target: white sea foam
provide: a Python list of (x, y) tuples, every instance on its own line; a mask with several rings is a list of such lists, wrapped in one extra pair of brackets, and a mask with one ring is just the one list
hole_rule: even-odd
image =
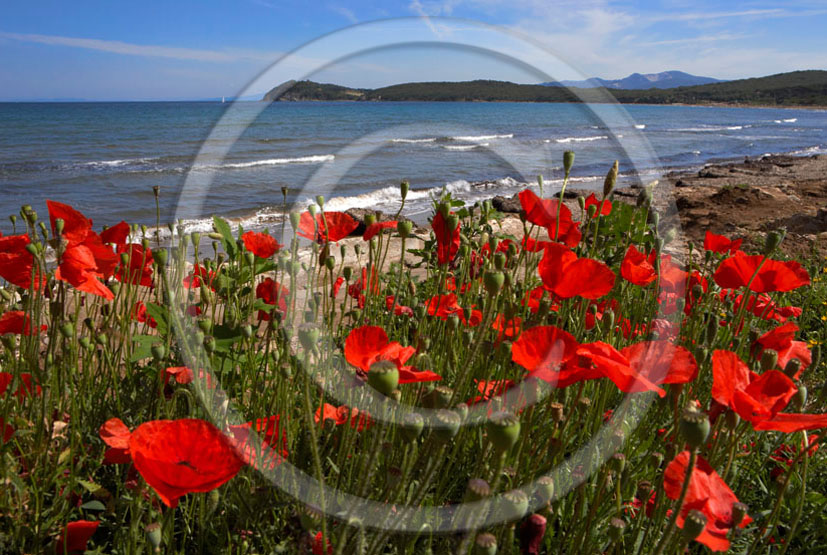
[(79, 166), (94, 167), (116, 167), (130, 164), (143, 163), (148, 162), (150, 158), (136, 158), (132, 159), (118, 159), (114, 160), (92, 161), (78, 164)]
[(782, 119), (774, 120), (774, 122), (778, 124), (785, 123), (795, 123), (797, 120), (797, 118), (789, 118), (787, 119)]
[(479, 147), (486, 147), (490, 144), (486, 142), (484, 143), (480, 143), (472, 145), (442, 145), (446, 150), (457, 151), (467, 151), (475, 149)]
[(320, 163), (334, 160), (335, 156), (330, 153), (325, 155), (316, 155), (288, 158), (277, 158), (257, 160), (246, 162), (230, 163), (219, 165), (214, 165), (196, 166), (196, 168), (240, 169), (253, 167), (264, 166), (292, 164), (297, 164)]
[(513, 133), (508, 134), (471, 136), (457, 136), (449, 137), (449, 139), (456, 141), (476, 142), (485, 141), (496, 139), (502, 139), (513, 138)]
[(809, 147), (803, 149), (792, 151), (788, 154), (795, 155), (803, 155), (807, 156), (817, 154), (823, 154), (827, 153), (827, 148), (821, 145), (817, 145)]
[(711, 132), (731, 130), (740, 130), (746, 127), (751, 127), (751, 125), (717, 126), (710, 125), (708, 126), (699, 127), (677, 128), (672, 131), (681, 132)]
[(633, 126), (637, 129), (641, 130), (646, 128), (646, 125), (644, 124), (636, 124)]
[(570, 137), (555, 139), (555, 142), (560, 143), (583, 142), (587, 142), (599, 140), (604, 140), (609, 138), (605, 135), (599, 135), (601, 136), (581, 137)]
[(407, 139), (408, 138), (397, 138), (391, 139), (391, 142), (398, 143), (427, 143), (434, 142), (438, 139), (434, 138)]

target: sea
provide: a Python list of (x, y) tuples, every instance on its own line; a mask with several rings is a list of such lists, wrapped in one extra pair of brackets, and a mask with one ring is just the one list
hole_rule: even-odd
[[(827, 110), (675, 106), (481, 102), (281, 102), (268, 105), (257, 102), (78, 102), (74, 103), (0, 103), (0, 233), (12, 233), (10, 215), (18, 214), (22, 205), (30, 205), (45, 218), (47, 199), (68, 203), (94, 220), (96, 227), (125, 221), (150, 226), (175, 222), (188, 231), (208, 230), (214, 213), (250, 229), (266, 228), (279, 222), (287, 211), (303, 210), (321, 194), (325, 199), (325, 209), (373, 208), (423, 220), (430, 213), (433, 198), (445, 193), (469, 203), (498, 195), (512, 195), (528, 184), (538, 188), (538, 176), (542, 176), (546, 196), (560, 190), (563, 151), (575, 151), (571, 187), (600, 190), (604, 175), (616, 158), (620, 163), (620, 185), (647, 183), (672, 170), (695, 170), (707, 164), (777, 153), (806, 156), (827, 152)], [(400, 201), (399, 183), (408, 180), (411, 190), (403, 207)], [(156, 185), (160, 212), (156, 212)]]

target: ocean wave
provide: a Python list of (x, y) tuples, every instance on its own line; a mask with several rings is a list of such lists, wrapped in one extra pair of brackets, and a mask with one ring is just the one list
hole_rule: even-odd
[(277, 158), (257, 160), (246, 162), (231, 163), (216, 165), (204, 165), (194, 166), (193, 169), (241, 169), (253, 167), (264, 166), (292, 164), (297, 164), (320, 163), (334, 160), (335, 156), (331, 154), (316, 155), (288, 158)]
[(711, 132), (733, 130), (740, 130), (746, 127), (751, 127), (751, 125), (741, 125), (725, 126), (721, 126), (707, 125), (709, 126), (681, 128), (677, 128), (670, 131), (679, 132)]
[(117, 167), (132, 164), (137, 164), (146, 163), (152, 161), (152, 158), (136, 158), (132, 159), (124, 159), (108, 160), (84, 162), (76, 164), (77, 167)]
[(491, 135), (469, 136), (455, 136), (449, 137), (450, 140), (457, 141), (477, 142), (498, 139), (502, 139), (513, 138), (513, 133), (508, 134), (497, 134)]
[(434, 142), (438, 139), (434, 137), (428, 138), (411, 139), (403, 138), (397, 138), (391, 139), (391, 142), (398, 143), (427, 143)]
[(646, 125), (644, 124), (636, 124), (633, 126), (637, 129), (641, 130), (646, 128)]
[(475, 149), (479, 147), (485, 147), (489, 146), (489, 143), (480, 143), (472, 145), (442, 145), (444, 149), (454, 151), (467, 151)]
[(822, 145), (816, 145), (808, 147), (802, 149), (791, 151), (788, 154), (796, 156), (807, 156), (817, 154), (827, 154), (827, 148)]
[(599, 136), (583, 137), (567, 137), (558, 139), (554, 139), (555, 142), (560, 143), (583, 142), (587, 142), (599, 140), (604, 140), (610, 138), (604, 134)]
[(797, 118), (789, 118), (787, 119), (782, 119), (774, 120), (774, 122), (778, 124), (785, 123), (795, 123), (797, 120)]

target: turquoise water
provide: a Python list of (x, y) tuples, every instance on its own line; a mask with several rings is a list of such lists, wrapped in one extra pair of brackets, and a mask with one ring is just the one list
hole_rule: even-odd
[[(44, 215), (46, 198), (73, 204), (101, 225), (126, 221), (151, 224), (156, 220), (152, 186), (162, 186), (162, 221), (170, 221), (177, 213), (194, 229), (204, 224), (199, 219), (215, 213), (247, 220), (249, 226), (265, 225), (281, 212), (281, 186), (290, 187), (289, 201), (303, 205), (320, 192), (330, 199), (328, 209), (369, 206), (396, 210), (398, 181), (408, 179), (414, 189), (426, 190), (447, 185), (457, 196), (472, 199), (512, 193), (542, 173), (551, 187), (560, 179), (562, 151), (572, 148), (577, 153), (574, 174), (579, 187), (597, 187), (612, 161), (619, 158), (624, 181), (647, 181), (667, 169), (701, 167), (704, 163), (772, 153), (812, 154), (827, 151), (827, 111), (661, 106), (623, 106), (631, 120), (610, 115), (602, 119), (581, 105), (510, 103), (274, 103), (261, 112), (233, 145), (211, 144), (197, 166), (193, 163), (205, 139), (231, 104), (200, 102), (152, 103), (0, 103), (0, 215), (16, 214), (22, 204), (30, 204)], [(200, 190), (205, 193), (203, 205), (179, 194), (189, 172), (211, 186)], [(656, 156), (652, 158), (624, 149), (630, 137), (646, 139)], [(413, 194), (405, 210), (412, 215), (428, 209), (428, 193)], [(259, 103), (238, 103), (241, 116), (261, 109)], [(229, 131), (242, 131), (240, 118), (221, 123)], [(225, 159), (210, 158), (210, 150), (231, 147)], [(0, 229), (7, 234), (12, 228), (4, 216)], [(472, 185), (488, 179), (489, 185)]]

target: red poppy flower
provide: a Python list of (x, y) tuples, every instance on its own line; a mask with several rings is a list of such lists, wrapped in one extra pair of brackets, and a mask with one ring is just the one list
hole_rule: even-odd
[(277, 240), (268, 234), (250, 231), (246, 231), (241, 237), (247, 250), (251, 252), (256, 256), (260, 258), (266, 259), (271, 257), (280, 250), (283, 245), (280, 245)]
[(749, 290), (758, 293), (766, 293), (775, 291), (784, 292), (792, 290), (810, 283), (809, 273), (796, 261), (782, 261), (766, 259), (761, 255), (755, 255), (749, 256), (738, 250), (733, 256), (722, 261), (713, 276), (716, 283), (723, 289), (737, 289), (745, 286), (755, 274)]
[(117, 266), (120, 261), (120, 257), (117, 253), (113, 252), (112, 247), (104, 243), (99, 235), (93, 231), (90, 231), (82, 245), (90, 250), (95, 260), (98, 276), (103, 279), (108, 279), (112, 277)]
[(362, 326), (351, 331), (345, 341), (344, 352), (347, 362), (359, 369), (365, 373), (369, 372), (371, 366), (381, 360), (387, 360), (393, 362), (399, 370), (399, 384), (433, 381), (437, 381), (441, 379), (439, 375), (427, 370), (420, 371), (411, 366), (404, 365), (417, 350), (413, 347), (404, 347), (397, 342), (390, 342), (386, 333), (380, 326)]
[(327, 555), (332, 555), (333, 551), (333, 547), (330, 541), (325, 539), (321, 531), (318, 531), (313, 538), (312, 551), (314, 555), (325, 555), (325, 543), (327, 547), (326, 551)]
[(543, 251), (546, 247), (552, 243), (551, 241), (535, 240), (529, 236), (524, 236), (522, 243), (522, 246), (525, 251), (534, 252), (538, 252)]
[(343, 212), (331, 212), (317, 213), (315, 217), (315, 223), (313, 216), (307, 211), (301, 214), (299, 226), (297, 234), (308, 239), (321, 243), (332, 242), (336, 242), (346, 237), (356, 229), (359, 224), (347, 214)]
[(340, 276), (334, 281), (332, 286), (331, 293), (331, 298), (335, 298), (338, 294), (341, 288), (344, 283), (344, 277)]
[(658, 340), (656, 341), (643, 341), (623, 348), (621, 352), (628, 360), (634, 370), (655, 384), (680, 384), (694, 381), (698, 373), (698, 366), (692, 354), (685, 347), (677, 346), (666, 340)]
[(372, 266), (370, 279), (368, 279), (368, 272), (364, 266), (361, 270), (361, 279), (355, 282), (348, 287), (348, 295), (357, 300), (359, 308), (364, 308), (366, 301), (366, 293), (374, 295), (380, 294), (380, 289), (378, 271), (376, 266)]
[(204, 280), (209, 288), (213, 291), (215, 291), (214, 284), (216, 274), (213, 270), (208, 270), (203, 266), (195, 264), (192, 271), (182, 281), (184, 287), (189, 289), (201, 287), (202, 280)]
[(33, 277), (34, 265), (34, 256), (26, 250), (26, 246), (31, 242), (29, 237), (25, 234), (0, 237), (0, 277), (12, 284), (22, 288), (27, 289), (33, 285), (35, 289), (39, 289), (46, 281), (41, 275), (38, 279)]
[(450, 263), (454, 258), (459, 249), (461, 240), (460, 235), (460, 226), (459, 221), (454, 229), (450, 229), (446, 220), (443, 216), (441, 212), (437, 211), (432, 221), (432, 226), (437, 243), (437, 256), (439, 265), (444, 265)]
[[(21, 401), (28, 396), (41, 394), (42, 390), (39, 385), (33, 386), (33, 379), (31, 373), (21, 373), (19, 376), (19, 384), (17, 389), (13, 394)], [(13, 377), (12, 373), (0, 371), (0, 395), (4, 395), (13, 380)]]
[(554, 326), (537, 326), (523, 331), (520, 336), (512, 345), (512, 361), (526, 369), (532, 375), (537, 375), (545, 380), (549, 373), (557, 372), (561, 365), (573, 358), (579, 345), (572, 334)]
[(397, 225), (397, 221), (393, 220), (391, 221), (387, 221), (377, 222), (367, 227), (362, 237), (364, 241), (370, 241), (372, 238), (386, 229), (396, 229)]
[(573, 221), (570, 209), (564, 204), (560, 204), (559, 200), (549, 199), (542, 199), (530, 190), (527, 189), (518, 193), (522, 208), (526, 215), (526, 220), (536, 225), (546, 228), (550, 238), (561, 242), (570, 247), (576, 246), (582, 237), (579, 227), (579, 223)]
[(104, 456), (104, 464), (123, 464), (131, 462), (132, 458), (129, 452), (129, 444), (131, 433), (127, 426), (118, 418), (113, 418), (106, 421), (99, 429), (99, 435), (104, 442), (108, 447)]
[[(256, 297), (262, 300), (269, 305), (278, 306), (279, 311), (286, 314), (287, 310), (287, 298), (289, 294), (289, 290), (284, 286), (268, 277), (256, 286)], [(272, 309), (269, 311), (259, 310), (258, 316), (259, 320), (270, 321)]]
[(125, 244), (127, 241), (131, 230), (129, 225), (124, 221), (122, 221), (117, 224), (104, 230), (100, 234), (100, 240), (104, 243), (119, 245)]
[(414, 316), (412, 307), (410, 307), (397, 304), (396, 305), (394, 296), (390, 295), (386, 297), (386, 307), (389, 311), (393, 310), (394, 314), (398, 316), (404, 315), (410, 317)]
[(332, 420), (337, 427), (350, 421), (350, 426), (360, 432), (364, 429), (371, 427), (373, 422), (369, 414), (360, 411), (356, 408), (350, 408), (345, 405), (337, 407), (327, 403), (324, 403), (322, 411), (316, 410), (314, 419), (317, 424), (323, 421)]
[(656, 253), (654, 250), (647, 255), (639, 251), (634, 245), (630, 245), (621, 264), (621, 276), (627, 281), (639, 286), (645, 286), (651, 283), (657, 279), (657, 273), (655, 267), (655, 261)]
[(199, 419), (182, 419), (178, 420), (159, 420), (147, 422), (137, 427), (129, 438), (128, 449), (136, 468), (147, 483), (152, 487), (167, 506), (175, 509), (181, 496), (194, 492), (208, 492), (222, 485), (234, 477), (243, 465), (232, 443), (223, 433), (210, 423)]
[(4, 443), (10, 440), (14, 434), (14, 429), (11, 425), (6, 423), (2, 417), (0, 417), (0, 443)]
[(522, 327), (522, 318), (518, 316), (508, 319), (502, 314), (498, 314), (492, 324), (492, 328), (498, 331), (498, 340), (500, 341), (504, 338), (511, 340), (520, 334)]
[[(707, 524), (696, 540), (714, 551), (728, 551), (730, 543), (727, 536), (733, 526), (732, 507), (739, 500), (728, 486), (706, 460), (699, 456), (690, 478), (689, 486), (677, 519), (677, 525), (683, 529), (686, 516), (690, 510), (700, 510), (707, 518)], [(682, 451), (664, 470), (664, 491), (670, 499), (675, 500), (679, 498), (688, 467), (690, 455), (689, 451)], [(746, 514), (738, 526), (743, 529), (753, 520)]]
[(428, 314), (444, 320), (452, 315), (456, 315), (464, 325), (474, 327), (480, 324), (482, 320), (482, 315), (481, 311), (474, 309), (472, 305), (470, 312), (470, 318), (466, 318), (464, 309), (459, 306), (456, 294), (451, 293), (446, 295), (438, 295), (433, 297), (426, 302), (426, 308)]
[(170, 378), (174, 377), (177, 383), (183, 385), (191, 383), (194, 379), (194, 373), (189, 367), (183, 366), (178, 367), (169, 367), (164, 370), (164, 385), (168, 384)]
[(62, 533), (57, 539), (54, 551), (58, 554), (73, 554), (82, 553), (86, 551), (88, 542), (96, 531), (99, 525), (99, 521), (93, 521), (79, 520), (68, 523)]
[[(0, 318), (0, 335), (9, 334), (24, 335), (28, 336), (32, 334), (32, 326), (30, 317), (24, 311), (12, 311), (1, 314)], [(42, 324), (39, 331), (46, 331), (47, 326)]]
[(672, 261), (671, 255), (662, 255), (660, 265), (660, 278), (659, 285), (662, 291), (676, 294), (679, 296), (684, 296), (686, 291), (689, 274)]
[(157, 327), (157, 323), (153, 317), (149, 316), (147, 312), (146, 305), (141, 301), (137, 301), (133, 307), (132, 316), (133, 319), (140, 323), (146, 323), (149, 327), (154, 329)]
[(642, 374), (637, 372), (626, 357), (612, 346), (600, 341), (581, 345), (576, 350), (578, 366), (585, 370), (586, 379), (591, 379), (591, 369), (597, 370), (601, 376), (608, 378), (623, 392), (630, 393), (649, 391), (655, 391), (659, 396), (664, 397), (666, 393)]
[(612, 210), (612, 205), (611, 201), (605, 199), (601, 201), (598, 200), (594, 192), (592, 192), (585, 200), (585, 208), (588, 213), (590, 206), (595, 206), (598, 208), (592, 217), (596, 219), (599, 215), (606, 216), (610, 214)]
[(56, 235), (56, 220), (61, 219), (65, 222), (61, 235), (71, 244), (78, 244), (83, 242), (92, 227), (92, 220), (88, 219), (81, 213), (70, 206), (65, 204), (49, 200), (47, 200), (47, 205), (52, 232)]
[[(246, 463), (254, 468), (261, 468), (261, 464), (271, 469), (282, 462), (288, 455), (286, 429), (280, 426), (280, 415), (274, 415), (267, 418), (262, 418), (236, 426), (230, 426), (236, 448), (240, 455)], [(254, 444), (252, 434), (254, 428), (260, 445)]]
[(114, 299), (114, 293), (99, 280), (98, 264), (92, 251), (86, 245), (78, 244), (68, 247), (63, 254), (58, 268), (55, 273), (55, 279), (66, 281), (80, 291), (100, 296), (108, 300)]
[(801, 366), (797, 373), (793, 376), (793, 379), (798, 379), (803, 371), (812, 363), (812, 356), (805, 342), (794, 340), (795, 334), (799, 329), (794, 323), (789, 322), (770, 331), (764, 334), (757, 339), (756, 343), (760, 350), (771, 349), (778, 353), (778, 368), (783, 370), (791, 359), (795, 358), (801, 362)]
[(744, 239), (731, 240), (722, 235), (714, 234), (707, 230), (705, 233), (704, 244), (704, 249), (712, 252), (721, 253), (733, 254), (738, 251)]
[(559, 297), (564, 299), (578, 296), (589, 299), (596, 299), (605, 295), (614, 287), (615, 275), (607, 265), (599, 261), (587, 258), (578, 258), (576, 254), (562, 244), (554, 243), (547, 247), (538, 266), (538, 271), (545, 287)]
[(146, 249), (140, 244), (133, 243), (127, 244), (119, 245), (117, 249), (118, 254), (126, 254), (127, 258), (127, 265), (121, 264), (116, 273), (116, 277), (119, 281), (147, 287), (153, 287), (152, 274), (153, 255), (150, 249)]

